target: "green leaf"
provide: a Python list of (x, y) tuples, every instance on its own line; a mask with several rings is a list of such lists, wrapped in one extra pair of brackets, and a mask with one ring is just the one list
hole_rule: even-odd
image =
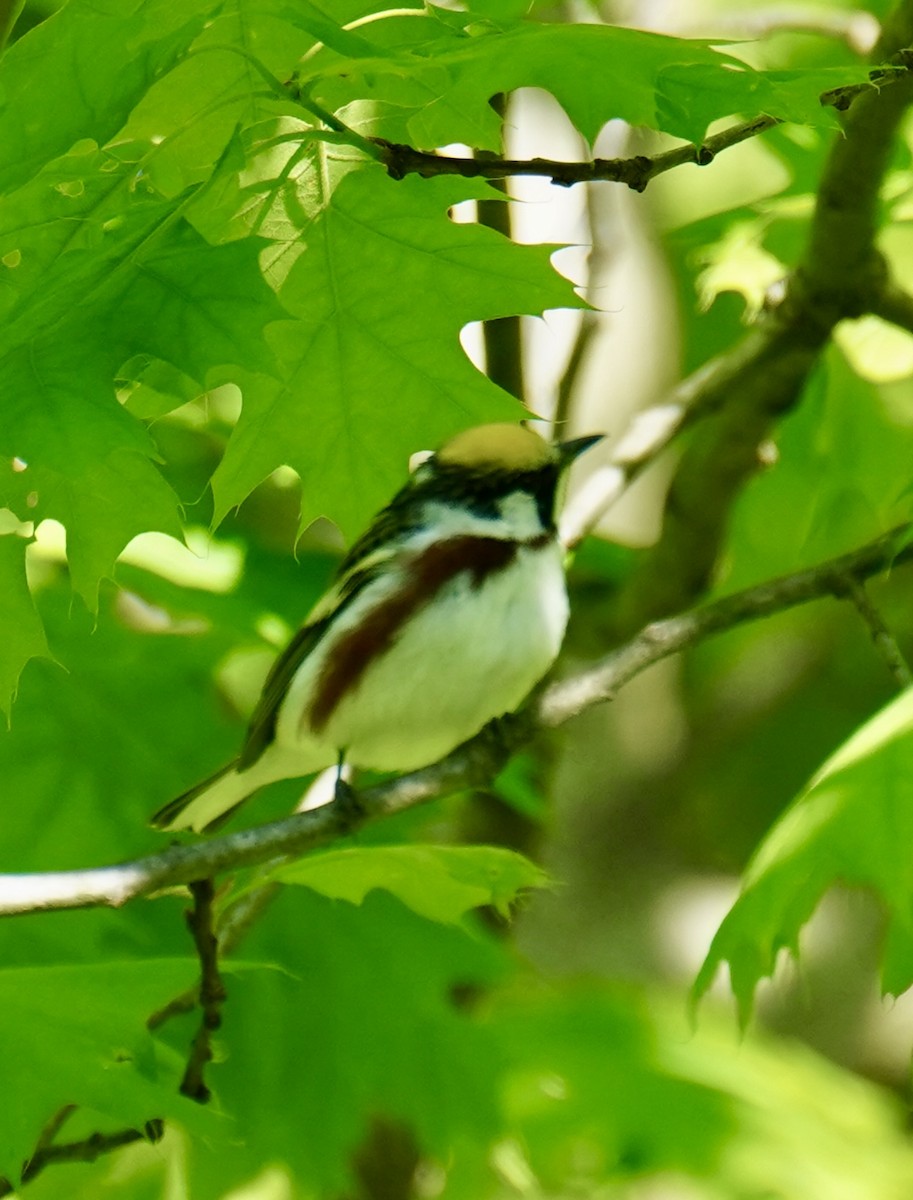
[(121, 366), (117, 382), (118, 395), (127, 411), (141, 420), (156, 419), (199, 397), (203, 390), (201, 384), (176, 368), (172, 364), (148, 355), (138, 355)]
[(470, 909), (491, 905), (507, 917), (512, 903), (524, 889), (546, 886), (547, 878), (540, 868), (516, 852), (495, 847), (423, 846), (397, 846), (353, 847), (317, 854), (276, 870), (271, 877), (281, 882), (306, 886), (326, 896), (359, 905), (374, 888), (388, 891), (421, 917), (447, 924), (458, 924)]
[[(759, 72), (714, 48), (709, 42), (598, 24), (547, 24), (528, 21), (491, 23), (466, 14), (462, 29), (450, 16), (429, 7), (424, 20), (395, 14), (370, 24), (370, 36), (376, 47), (375, 57), (352, 60), (324, 52), (312, 57), (304, 74), (316, 96), (332, 109), (370, 101), (363, 111), (371, 132), (428, 148), (460, 142), (491, 150), (501, 149), (499, 123), (488, 103), (493, 96), (529, 86), (551, 91), (589, 143), (610, 118), (618, 118), (699, 143), (711, 122), (726, 115), (767, 113), (785, 120), (835, 126), (833, 111), (821, 107), (818, 93), (835, 84), (865, 79), (864, 68), (842, 73), (826, 70)], [(357, 123), (360, 108), (349, 110)]]
[(503, 969), (503, 951), (480, 936), (422, 920), (391, 897), (375, 892), (359, 908), (327, 899), (306, 888), (287, 888), (253, 934), (247, 955), (274, 962), (285, 970), (245, 974), (231, 980), (223, 1035), (229, 1055), (212, 1069), (212, 1083), (241, 1136), (227, 1146), (194, 1145), (190, 1194), (208, 1200), (273, 1162), (289, 1166), (302, 1194), (337, 1195), (351, 1189), (352, 1156), (378, 1118), (406, 1124), (424, 1156), (445, 1164), (456, 1151), (478, 1154), (501, 1129), (495, 1084), (499, 1053), (488, 1028), (452, 999), (454, 991), (490, 986)]
[(15, 1101), (0, 1106), (0, 1173), (17, 1180), (22, 1166), (34, 1149), (43, 1127), (64, 1104), (83, 1105), (111, 1121), (115, 1128), (141, 1128), (151, 1118), (175, 1118), (205, 1136), (218, 1131), (220, 1118), (178, 1094), (182, 1066), (180, 1056), (154, 1039), (144, 1027), (148, 1013), (187, 987), (196, 974), (192, 960), (157, 959), (148, 961), (0, 969), (0, 1056), (3, 1062), (4, 1085)]
[[(9, 797), (3, 808), (2, 870), (44, 870), (113, 861), (155, 849), (160, 841), (145, 823), (155, 808), (212, 770), (235, 750), (244, 728), (220, 709), (212, 674), (222, 654), (242, 637), (229, 627), (212, 628), (200, 619), (186, 634), (177, 620), (173, 628), (139, 630), (112, 588), (104, 588), (97, 618), (74, 606), (65, 574), (47, 579), (36, 595), (57, 665), (37, 660), (22, 677), (11, 729), (0, 729), (0, 770)], [(198, 611), (192, 590), (183, 599), (190, 612)], [(253, 614), (249, 615), (248, 640), (255, 641)]]
[(67, 549), (73, 586), (93, 612), (96, 608), (99, 578), (110, 575), (117, 555), (136, 533), (154, 528), (181, 537), (177, 497), (150, 460), (155, 450), (144, 428), (117, 403), (103, 347), (87, 338), (78, 349), (65, 340), (36, 343), (3, 360), (9, 399), (0, 418), (0, 452), (10, 458), (17, 456), (27, 465), (24, 471), (0, 473), (0, 486), (5, 503), (24, 519), (56, 518), (68, 528)]
[(913, 421), (904, 395), (893, 395), (854, 374), (839, 349), (831, 346), (807, 385), (801, 402), (776, 432), (776, 460), (753, 480), (736, 506), (731, 537), (731, 565), (726, 581), (727, 590), (753, 583), (763, 577), (783, 574), (849, 551), (909, 517), (909, 500), (903, 498), (913, 460)]
[(532, 825), (544, 825), (550, 810), (541, 764), (534, 754), (521, 752), (514, 754), (494, 782), (494, 787), (499, 800)]
[[(702, 1012), (699, 1029), (687, 1035), (676, 1023), (681, 1017), (666, 1003), (656, 1016), (658, 1034), (654, 1059), (669, 1072), (710, 1089), (724, 1104), (728, 1124), (719, 1155), (705, 1171), (709, 1195), (748, 1197), (776, 1196), (778, 1200), (831, 1200), (838, 1195), (850, 1200), (901, 1200), (913, 1167), (913, 1153), (905, 1130), (906, 1114), (891, 1090), (884, 1089), (819, 1055), (797, 1040), (775, 1039), (768, 1036), (743, 1036), (736, 1042), (731, 1030)], [(702, 1129), (692, 1129), (695, 1149), (713, 1152), (711, 1139), (720, 1126), (714, 1123), (712, 1118)], [(680, 1132), (687, 1132), (687, 1110), (677, 1110)]]
[[(772, 973), (779, 950), (786, 948), (798, 955), (798, 934), (827, 890), (838, 883), (870, 888), (881, 898), (899, 932), (908, 942), (913, 929), (913, 863), (907, 849), (913, 840), (913, 690), (909, 688), (856, 731), (825, 763), (804, 791), (772, 829), (745, 872), (741, 894), (721, 924), (693, 988), (698, 997), (708, 989), (721, 962), (728, 962), (731, 982), (744, 1021), (750, 1013), (754, 988), (761, 979)], [(902, 991), (913, 982), (913, 962), (908, 958), (902, 971), (899, 942), (885, 980), (891, 991)]]
[(28, 463), (28, 473), (0, 480), (4, 501), (23, 519), (57, 518), (66, 526), (74, 589), (94, 608), (99, 578), (110, 574), (116, 556), (135, 533), (156, 528), (180, 536), (177, 498), (151, 461), (157, 452), (145, 428), (116, 400), (114, 378), (125, 361), (140, 353), (155, 355), (202, 380), (211, 368), (238, 360), (249, 369), (270, 370), (275, 362), (262, 334), (266, 323), (286, 315), (259, 270), (257, 241), (213, 247), (158, 199), (125, 190), (125, 169), (92, 147), (64, 156), (13, 198), (0, 233), (0, 251), (12, 256), (0, 297), (7, 318), (0, 333), (0, 349), (7, 399), (0, 420), (0, 453)]
[(783, 121), (835, 129), (840, 128), (835, 110), (820, 103), (820, 94), (835, 86), (867, 81), (867, 70), (861, 67), (766, 71), (756, 71), (742, 63), (719, 61), (713, 64), (691, 63), (662, 68), (657, 77), (659, 126), (694, 141), (700, 141), (712, 120), (727, 114), (766, 115)]
[(281, 84), (290, 77), (297, 61), (315, 42), (308, 25), (327, 32), (336, 26), (331, 20), (309, 21), (306, 6), (297, 11), (284, 0), (224, 0), (185, 56), (167, 73), (156, 80), (135, 106), (111, 150), (121, 158), (137, 164), (141, 173), (163, 195), (174, 198), (188, 188), (208, 180), (237, 130), (260, 120), (271, 113), (294, 110), (291, 98), (283, 95)]
[(211, 365), (239, 361), (250, 369), (269, 370), (273, 360), (261, 337), (264, 324), (285, 314), (263, 278), (257, 258), (264, 245), (252, 238), (236, 246), (212, 246), (180, 216), (180, 206), (156, 193), (145, 174), (91, 143), (83, 143), (48, 164), (34, 179), (7, 198), (0, 227), (0, 259), (6, 264), (0, 277), (0, 310), (6, 318), (0, 334), (0, 353), (20, 351), (34, 342), (76, 344), (71, 352), (85, 356), (91, 347), (110, 375), (133, 353), (155, 353), (168, 361), (186, 362), (189, 373), (202, 376)]
[(98, 295), (119, 295), (130, 282), (134, 256), (158, 230), (166, 230), (174, 217), (174, 204), (156, 194), (132, 167), (117, 160), (90, 140), (84, 140), (43, 166), (27, 183), (6, 195), (0, 215), (0, 253), (4, 266), (0, 299), (4, 320), (0, 333), (0, 352), (7, 353), (34, 338), (47, 338), (53, 326), (82, 317)]
[(701, 306), (708, 310), (719, 294), (728, 291), (740, 293), (746, 300), (745, 320), (755, 320), (760, 313), (771, 285), (782, 279), (786, 272), (785, 266), (762, 246), (762, 236), (769, 222), (767, 218), (756, 218), (750, 220), (728, 222), (723, 236), (719, 242), (705, 248), (701, 256), (707, 265), (697, 278)]
[(686, 1031), (675, 1001), (652, 1000), (627, 989), (576, 984), (561, 989), (530, 989), (494, 998), (491, 1019), (505, 1058), (501, 1089), (512, 1139), (510, 1151), (502, 1144), (499, 1162), (517, 1190), (535, 1181), (538, 1194), (559, 1194), (567, 1179), (574, 1178), (579, 1195), (625, 1194), (624, 1180), (685, 1176), (684, 1195), (723, 1197), (776, 1196), (778, 1200), (831, 1200), (836, 1194), (857, 1200), (901, 1197), (913, 1158), (903, 1127), (904, 1113), (896, 1098), (801, 1046), (750, 1035), (736, 1045), (731, 1031), (705, 1013), (697, 1030)]
[(238, 132), (208, 186), (191, 199), (185, 211), (188, 219), (211, 244), (219, 244), (255, 234), (269, 239), (273, 244), (261, 257), (264, 274), (277, 292), (282, 286), (292, 266), (309, 247), (302, 234), (330, 205), (334, 191), (346, 174), (365, 168), (364, 159), (354, 156), (336, 134), (315, 130), (305, 121), (289, 115), (260, 121)]
[(120, 337), (123, 345), (168, 361), (193, 378), (204, 380), (212, 369), (225, 364), (240, 364), (247, 370), (275, 371), (275, 360), (264, 339), (264, 325), (288, 316), (264, 281), (257, 259), (265, 244), (256, 238), (221, 246), (210, 246), (191, 225), (181, 222), (156, 239), (149, 251), (133, 255), (131, 276), (127, 285), (109, 302), (105, 316), (109, 336)]
[(670, 1068), (665, 1043), (675, 1035), (657, 1029), (642, 1000), (634, 994), (578, 985), (559, 996), (539, 993), (497, 1001), (493, 1020), (506, 1060), (504, 1091), (509, 1127), (528, 1160), (528, 1167), (547, 1193), (560, 1189), (563, 1179), (578, 1177), (583, 1195), (608, 1181), (644, 1173), (681, 1170), (702, 1174), (714, 1169), (721, 1147), (733, 1133), (734, 1118), (730, 1097), (702, 1081), (699, 1074)]
[[(448, 206), (480, 190), (446, 179), (392, 181), (377, 167), (346, 174), (301, 232), (308, 250), (295, 261), (279, 294), (282, 302), (298, 319), (274, 325), (269, 333), (283, 370), (283, 382), (246, 374), (239, 378), (244, 398), (242, 416), (213, 479), (216, 522), (280, 464), (292, 466), (303, 479), (302, 527), (321, 514), (330, 514), (348, 536), (356, 533), (402, 481), (408, 456), (477, 421), (517, 418), (524, 411), (472, 366), (459, 345), (459, 330), (470, 321), (579, 304), (570, 285), (551, 270), (547, 247), (514, 246), (486, 227), (453, 224), (446, 216)], [(397, 396), (399, 418), (391, 423), (381, 396)], [(304, 192), (315, 185), (313, 180), (301, 179)], [(390, 306), (390, 285), (398, 299)]]
[(857, 60), (832, 67), (817, 66), (801, 69), (773, 69), (758, 73), (757, 104), (755, 111), (777, 117), (784, 121), (839, 130), (840, 124), (835, 108), (821, 103), (821, 96), (833, 88), (869, 83), (869, 70), (866, 64)]
[(0, 538), (0, 626), (3, 630), (3, 636), (0, 640), (0, 710), (8, 714), (15, 694), (20, 673), (29, 659), (48, 655), (48, 650), (43, 625), (36, 611), (27, 583), (25, 569), (26, 540), (14, 533), (1, 533)]
[[(245, 558), (235, 542), (190, 551), (164, 538), (146, 549), (147, 567), (117, 565), (118, 586), (103, 585), (96, 616), (74, 605), (66, 570), (47, 557), (35, 556), (36, 601), (56, 663), (36, 660), (23, 675), (10, 728), (0, 727), (0, 772), (8, 799), (3, 805), (0, 870), (48, 870), (119, 861), (161, 848), (164, 840), (146, 824), (155, 809), (223, 765), (236, 753), (244, 735), (245, 718), (225, 673), (234, 655), (257, 653), (267, 664), (277, 649), (260, 634), (261, 621), (279, 615), (290, 629), (312, 605), (327, 582), (331, 561), (328, 555), (301, 553), (297, 561), (285, 553), (250, 550)], [(230, 554), (245, 565), (241, 584), (232, 592), (234, 580), (225, 574), (211, 591), (187, 569), (199, 560), (199, 576)], [(284, 796), (259, 796), (250, 814), (281, 815)], [(0, 923), (0, 933), (15, 923)]]
[(72, 0), (8, 48), (0, 61), (0, 118), (5, 133), (0, 146), (0, 188), (5, 190), (31, 177), (49, 159), (65, 153), (80, 139), (92, 138), (101, 145), (114, 135), (154, 80), (171, 69), (193, 41), (219, 3), (213, 0)]

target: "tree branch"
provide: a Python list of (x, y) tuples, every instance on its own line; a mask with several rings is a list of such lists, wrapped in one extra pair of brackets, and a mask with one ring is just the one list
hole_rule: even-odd
[(520, 176), (548, 177), (556, 186), (569, 187), (579, 183), (604, 182), (619, 182), (638, 192), (643, 192), (653, 178), (679, 166), (689, 164), (704, 166), (712, 162), (718, 153), (782, 123), (776, 118), (762, 115), (739, 123), (696, 144), (687, 143), (652, 156), (639, 155), (628, 158), (598, 159), (579, 162), (566, 162), (541, 158), (525, 160), (490, 157), (456, 157), (418, 150), (410, 146), (378, 138), (373, 140), (382, 152), (382, 158), (391, 177), (399, 180), (410, 174), (418, 174), (426, 178), (439, 175), (458, 175), (463, 177), (499, 180)]
[(181, 1093), (198, 1102), (205, 1103), (210, 1099), (211, 1092), (205, 1082), (205, 1068), (212, 1058), (211, 1034), (221, 1026), (221, 1007), (227, 997), (218, 966), (219, 944), (214, 930), (213, 909), (215, 890), (212, 877), (192, 881), (190, 887), (194, 902), (193, 908), (186, 913), (187, 923), (193, 938), (200, 963), (201, 977), (199, 992), (199, 1004), (202, 1011), (199, 1029), (193, 1040), (187, 1066), (179, 1089)]
[[(708, 166), (719, 153), (783, 123), (780, 118), (761, 114), (706, 138), (700, 143), (686, 143), (655, 155), (571, 162), (544, 159), (520, 160), (477, 155), (465, 158), (437, 154), (380, 138), (370, 139), (381, 152), (380, 157), (391, 177), (400, 180), (410, 173), (425, 177), (448, 175), (499, 180), (520, 176), (546, 177), (556, 186), (569, 187), (579, 183), (619, 182), (638, 192), (643, 192), (654, 177), (685, 164)], [(844, 111), (860, 97), (878, 94), (889, 85), (905, 78), (911, 70), (910, 57), (901, 51), (894, 64), (870, 70), (870, 81), (831, 89), (819, 96), (820, 104)]]
[[(245, 891), (226, 906), (221, 912), (215, 926), (217, 942), (216, 954), (223, 958), (233, 951), (280, 892), (282, 886), (274, 882), (263, 882)], [(200, 985), (194, 985), (171, 999), (147, 1018), (146, 1026), (152, 1032), (175, 1017), (192, 1012), (200, 998), (201, 990)], [(268, 873), (272, 864), (267, 862), (263, 870)]]
[[(709, 587), (735, 498), (760, 465), (759, 447), (770, 435), (772, 427), (797, 402), (799, 394), (828, 337), (826, 329), (783, 310), (769, 314), (761, 326), (730, 351), (707, 364), (684, 383), (690, 401), (665, 439), (669, 441), (698, 416), (709, 417), (683, 454), (667, 494), (661, 535), (614, 599), (611, 625), (619, 642), (649, 621), (689, 606)], [(646, 462), (659, 447), (651, 447)], [(634, 464), (638, 471), (645, 462)]]
[[(895, 638), (888, 628), (862, 582), (850, 575), (845, 582), (845, 595), (854, 605), (870, 632), (874, 646), (897, 684), (901, 689), (913, 684), (913, 674), (901, 651)], [(840, 583), (839, 578), (836, 586), (839, 590)]]
[(797, 404), (809, 376), (838, 321), (872, 311), (884, 293), (887, 271), (874, 242), (878, 223), (881, 183), (889, 163), (900, 122), (913, 98), (913, 80), (905, 47), (913, 40), (913, 0), (903, 0), (889, 21), (875, 54), (882, 62), (895, 56), (901, 65), (890, 69), (891, 87), (868, 85), (852, 93), (853, 102), (845, 121), (845, 136), (835, 138), (827, 160), (804, 255), (795, 275), (782, 287), (782, 298), (763, 315), (753, 343), (748, 339), (715, 362), (728, 377), (730, 394), (725, 405), (696, 433), (679, 464), (667, 495), (661, 536), (616, 597), (612, 619), (614, 635), (621, 641), (649, 620), (690, 607), (711, 581), (734, 502), (760, 464), (759, 448), (785, 414)]
[(688, 648), (710, 636), (826, 596), (846, 598), (848, 580), (861, 581), (886, 570), (890, 566), (913, 560), (913, 545), (896, 549), (907, 526), (903, 526), (848, 554), (803, 571), (755, 586), (678, 616), (656, 621), (593, 667), (549, 689), (541, 699), (537, 716), (543, 727), (555, 727), (597, 703), (613, 699), (624, 685), (656, 662)]
[[(569, 547), (575, 546), (595, 524), (598, 519), (621, 495), (635, 478), (683, 431), (699, 420), (713, 415), (723, 407), (734, 403), (745, 380), (761, 370), (768, 381), (775, 379), (780, 359), (784, 371), (790, 369), (792, 361), (786, 337), (777, 338), (764, 327), (751, 332), (732, 349), (706, 363), (678, 385), (658, 403), (636, 414), (613, 448), (608, 463), (597, 469), (571, 499), (561, 516), (560, 535), (562, 542)], [(796, 353), (801, 347), (801, 338), (795, 337)]]
[(365, 821), (401, 811), (433, 798), (490, 782), (512, 754), (541, 728), (554, 728), (594, 704), (613, 698), (623, 685), (657, 661), (695, 645), (708, 636), (825, 596), (845, 593), (847, 579), (862, 580), (886, 570), (890, 565), (913, 560), (913, 544), (896, 549), (909, 526), (903, 526), (851, 553), (812, 568), (743, 591), (687, 613), (651, 624), (624, 646), (576, 676), (552, 685), (523, 712), (500, 720), (440, 762), (360, 792), (358, 817), (334, 803), (263, 825), (188, 845), (179, 845), (128, 863), (73, 871), (0, 875), (0, 916), (83, 907), (117, 907), (142, 896), (283, 856), (294, 857), (330, 842)]
[(872, 314), (908, 332), (913, 333), (913, 295), (891, 282), (887, 282), (873, 300), (871, 307)]
[[(55, 1117), (56, 1127), (50, 1139), (43, 1133), (34, 1153), (24, 1165), (21, 1178), (23, 1184), (32, 1181), (47, 1167), (53, 1164), (65, 1162), (94, 1162), (101, 1156), (139, 1141), (159, 1142), (164, 1134), (164, 1123), (158, 1119), (149, 1120), (142, 1129), (126, 1129), (108, 1133), (96, 1132), (85, 1138), (74, 1142), (57, 1144), (52, 1140), (55, 1133), (76, 1108), (69, 1104)], [(10, 1196), (19, 1189), (7, 1178), (0, 1178), (0, 1197)]]

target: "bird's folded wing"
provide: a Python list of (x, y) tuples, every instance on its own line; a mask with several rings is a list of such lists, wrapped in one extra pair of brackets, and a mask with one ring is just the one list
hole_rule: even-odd
[(273, 664), (249, 724), (245, 741), (238, 762), (238, 771), (244, 771), (255, 763), (274, 739), (278, 713), (294, 677), (302, 665), (319, 644), (336, 619), (381, 572), (384, 567), (397, 554), (397, 547), (381, 547), (353, 564), (315, 606), (305, 623)]

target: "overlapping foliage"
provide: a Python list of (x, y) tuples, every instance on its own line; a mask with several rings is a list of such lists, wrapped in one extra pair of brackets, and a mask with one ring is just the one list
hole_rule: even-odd
[[(279, 0), (73, 0), (7, 49), (0, 63), (0, 504), (0, 704), (13, 718), (0, 740), (3, 870), (46, 870), (128, 858), (158, 844), (143, 824), (149, 811), (231, 754), (273, 649), (304, 615), (331, 571), (332, 553), (314, 540), (291, 557), (301, 531), (325, 515), (349, 538), (400, 482), (410, 453), (476, 421), (517, 418), (520, 404), (474, 367), (459, 343), (467, 323), (583, 305), (549, 261), (553, 247), (518, 245), (480, 224), (453, 220), (453, 206), (495, 194), (480, 180), (388, 176), (375, 137), (431, 150), (455, 142), (498, 152), (503, 131), (491, 97), (527, 86), (549, 91), (589, 143), (612, 118), (697, 142), (717, 119), (761, 112), (790, 123), (769, 139), (783, 171), (778, 208), (723, 202), (709, 214), (667, 221), (669, 262), (687, 282), (688, 355), (707, 356), (738, 329), (733, 306), (700, 317), (693, 303), (695, 248), (704, 265), (703, 291), (760, 295), (756, 267), (794, 263), (825, 151), (839, 120), (818, 94), (866, 78), (858, 60), (833, 47), (816, 62), (756, 68), (714, 44), (606, 25), (541, 21), (510, 0), (476, 0), (470, 11)], [(444, 804), (429, 817), (406, 813), (317, 858), (236, 879), (222, 901), (281, 881), (280, 898), (258, 924), (232, 974), (210, 1112), (176, 1093), (191, 1025), (185, 1017), (150, 1034), (144, 1018), (195, 978), (175, 900), (165, 897), (116, 912), (45, 914), (0, 926), (0, 1046), (12, 1102), (0, 1110), (0, 1174), (15, 1180), (55, 1111), (74, 1104), (73, 1138), (165, 1117), (170, 1132), (161, 1147), (128, 1150), (117, 1166), (52, 1167), (27, 1187), (34, 1194), (159, 1196), (179, 1178), (202, 1200), (251, 1181), (267, 1197), (275, 1163), (292, 1196), (348, 1195), (383, 1130), (398, 1129), (408, 1166), (430, 1196), (592, 1195), (641, 1175), (687, 1176), (696, 1196), (903, 1197), (913, 1166), (896, 1105), (851, 1075), (799, 1051), (759, 1041), (739, 1051), (706, 1026), (690, 1043), (667, 1008), (626, 987), (548, 983), (514, 955), (471, 910), (505, 911), (544, 875), (509, 851), (432, 844), (453, 837), (454, 812)], [(883, 984), (895, 994), (910, 985), (909, 693), (903, 694), (836, 753), (764, 845), (713, 947), (702, 981), (725, 959), (742, 1006), (836, 880), (879, 892), (892, 914)], [(844, 550), (908, 515), (909, 407), (884, 389), (884, 365), (848, 343), (830, 354), (781, 434), (779, 468), (755, 482), (734, 514), (728, 582), (734, 587)], [(884, 245), (903, 261), (909, 152), (899, 146)], [(146, 537), (114, 568), (135, 534), (199, 535), (200, 525), (219, 529), (202, 562)], [(521, 764), (501, 789), (508, 802), (531, 786)], [(797, 520), (809, 475), (817, 478), (816, 507)], [(259, 812), (283, 812), (280, 790)], [(732, 263), (733, 245), (756, 253)]]

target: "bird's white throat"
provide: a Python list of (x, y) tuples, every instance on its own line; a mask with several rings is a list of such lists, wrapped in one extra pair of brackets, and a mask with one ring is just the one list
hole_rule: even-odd
[(541, 536), (545, 531), (535, 498), (527, 492), (518, 490), (509, 494), (497, 501), (497, 516), (486, 516), (472, 511), (464, 506), (432, 501), (426, 504), (424, 527), (421, 533), (414, 535), (414, 545), (419, 546), (449, 537), (466, 535), (529, 542)]

